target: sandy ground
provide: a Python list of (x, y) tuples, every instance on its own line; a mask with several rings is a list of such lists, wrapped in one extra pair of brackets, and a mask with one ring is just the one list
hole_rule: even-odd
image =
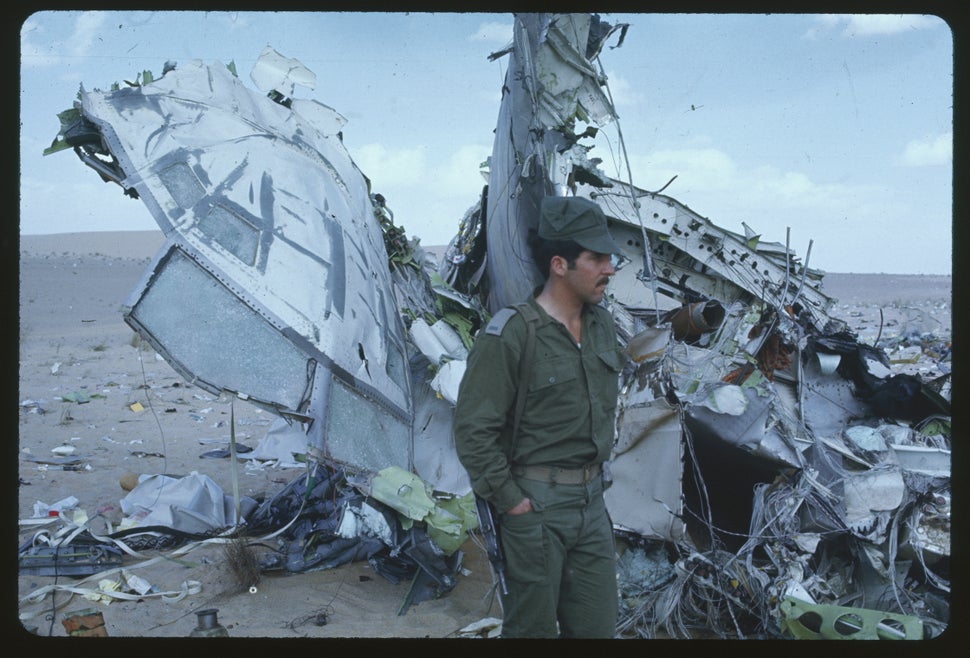
[[(204, 453), (228, 445), (230, 413), (235, 414), (237, 442), (254, 448), (273, 422), (269, 414), (238, 400), (217, 397), (187, 383), (122, 321), (120, 307), (161, 243), (161, 234), (152, 233), (26, 236), (21, 239), (19, 357), (19, 545), (52, 526), (33, 519), (36, 509), (73, 496), (98, 530), (121, 521), (122, 481), (133, 474), (206, 474), (228, 493), (232, 491), (232, 465), (229, 459), (201, 457)], [(231, 637), (270, 638), (447, 638), (469, 624), (502, 614), (490, 596), (491, 580), (485, 556), (470, 542), (464, 546), (464, 567), (456, 589), (440, 599), (421, 602), (398, 614), (408, 590), (407, 583), (392, 584), (365, 562), (333, 569), (292, 575), (262, 575), (255, 592), (240, 591), (220, 545), (201, 545), (176, 558), (161, 552), (144, 554), (153, 561), (133, 561), (131, 570), (156, 589), (142, 600), (97, 602), (64, 590), (20, 603), (20, 611), (30, 616), (23, 626), (41, 636), (65, 636), (64, 615), (91, 607), (101, 612), (108, 637), (186, 637), (197, 627), (197, 611), (214, 607)], [(826, 292), (840, 300), (833, 315), (845, 319), (862, 337), (916, 332), (950, 336), (951, 277), (942, 276), (854, 275), (831, 274), (826, 279)], [(255, 497), (274, 494), (300, 474), (299, 469), (237, 467), (240, 494)], [(19, 600), (49, 585), (94, 589), (96, 581), (23, 574), (17, 579)], [(940, 374), (932, 363), (920, 362), (906, 366), (927, 376)]]
[[(194, 471), (210, 476), (228, 495), (233, 491), (230, 459), (200, 457), (203, 453), (228, 446), (230, 413), (235, 414), (237, 442), (254, 448), (272, 423), (271, 415), (244, 402), (217, 397), (188, 384), (123, 322), (120, 307), (147, 265), (153, 241), (138, 239), (125, 249), (139, 257), (115, 257), (119, 241), (92, 247), (81, 240), (24, 241), (21, 261), (20, 386), (19, 393), (19, 519), (32, 519), (38, 502), (50, 505), (72, 496), (78, 499), (78, 508), (94, 519), (91, 527), (104, 532), (104, 518), (116, 525), (122, 518), (120, 500), (128, 493), (120, 484), (126, 474), (186, 475)], [(62, 616), (90, 607), (101, 610), (108, 636), (187, 637), (199, 622), (195, 611), (213, 608), (232, 637), (448, 637), (470, 623), (501, 613), (489, 596), (492, 578), (477, 546), (467, 544), (458, 585), (446, 597), (413, 605), (399, 616), (409, 583), (393, 584), (364, 562), (330, 570), (291, 575), (262, 575), (256, 593), (240, 592), (220, 545), (199, 546), (183, 556), (132, 570), (162, 593), (180, 592), (185, 582), (193, 592), (177, 602), (163, 601), (161, 596), (137, 601), (92, 602), (78, 592), (62, 606), (69, 592), (58, 592), (56, 618), (50, 619), (51, 595), (20, 609), (35, 616), (24, 623), (41, 635), (66, 636)], [(241, 496), (273, 495), (301, 474), (299, 468), (237, 468)], [(55, 582), (53, 577), (33, 575), (18, 578), (19, 598)], [(18, 546), (40, 530), (53, 528), (21, 523)], [(56, 584), (88, 588), (97, 588), (97, 579), (81, 583), (63, 578)], [(73, 448), (71, 455), (59, 456), (53, 449)], [(60, 459), (76, 460), (78, 464), (58, 465)]]

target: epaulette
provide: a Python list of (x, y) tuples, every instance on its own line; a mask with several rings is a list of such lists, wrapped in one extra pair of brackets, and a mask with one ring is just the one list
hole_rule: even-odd
[(531, 327), (539, 322), (539, 315), (531, 305), (527, 302), (521, 302), (511, 306), (503, 308), (496, 313), (486, 327), (485, 332), (491, 335), (500, 336), (504, 330), (505, 325), (517, 312), (521, 313), (530, 327), (530, 331), (535, 331)]
[(485, 330), (486, 334), (501, 336), (505, 326), (510, 319), (517, 313), (516, 309), (511, 307), (505, 307), (494, 314)]

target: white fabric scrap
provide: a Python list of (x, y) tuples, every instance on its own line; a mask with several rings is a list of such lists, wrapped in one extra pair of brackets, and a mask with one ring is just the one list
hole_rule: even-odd
[(454, 359), (463, 359), (467, 358), (468, 352), (463, 343), (459, 334), (452, 326), (442, 319), (431, 325), (431, 330), (441, 344), (445, 349), (448, 356)]
[(393, 543), (393, 532), (384, 515), (372, 506), (365, 502), (358, 508), (345, 505), (343, 512), (336, 534), (344, 538), (367, 537), (376, 537), (389, 546)]
[(134, 526), (146, 526), (159, 525), (189, 532), (204, 532), (229, 526), (233, 506), (217, 483), (207, 476), (193, 472), (189, 475), (179, 479), (164, 475), (141, 475), (138, 484), (120, 502), (123, 513), (127, 515)]
[(280, 417), (271, 426), (266, 434), (251, 452), (238, 454), (239, 459), (263, 462), (271, 462), (281, 468), (300, 468), (306, 466), (296, 458), (306, 454), (308, 442), (306, 433), (299, 423), (289, 423)]
[(73, 496), (69, 496), (49, 505), (40, 501), (35, 501), (33, 516), (34, 518), (49, 517), (51, 511), (55, 511), (59, 514), (76, 508), (79, 502), (77, 498)]
[(431, 383), (431, 387), (443, 398), (453, 405), (456, 404), (459, 386), (465, 372), (466, 366), (466, 361), (452, 360), (454, 361), (448, 361), (441, 365)]

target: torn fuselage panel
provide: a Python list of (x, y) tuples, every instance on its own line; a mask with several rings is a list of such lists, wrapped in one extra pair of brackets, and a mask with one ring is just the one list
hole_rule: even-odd
[(492, 152), (489, 162), (489, 182), (486, 203), (487, 272), (489, 296), (486, 306), (493, 313), (504, 306), (526, 299), (542, 278), (531, 261), (527, 244), (528, 230), (537, 227), (539, 203), (544, 196), (566, 194), (576, 183), (574, 172), (577, 167), (595, 173), (595, 166), (586, 160), (584, 150), (575, 148), (576, 141), (587, 133), (575, 134), (576, 120), (601, 125), (615, 118), (614, 109), (602, 89), (605, 79), (597, 72), (593, 63), (613, 27), (590, 14), (518, 14), (515, 21), (512, 47), (501, 54), (508, 54), (509, 60)]
[[(726, 304), (739, 300), (749, 303), (759, 300), (780, 308), (797, 302), (810, 310), (816, 319), (825, 318), (836, 302), (820, 291), (822, 272), (811, 270), (784, 247), (779, 251), (775, 245), (752, 243), (739, 234), (723, 229), (671, 197), (649, 192), (615, 180), (610, 191), (581, 189), (576, 193), (596, 201), (610, 220), (610, 230), (628, 258), (634, 263), (645, 261), (644, 242), (651, 248), (650, 257), (659, 291), (666, 296), (688, 302), (704, 299), (716, 299)], [(617, 273), (612, 288), (623, 292), (618, 301), (637, 304), (636, 299), (642, 300), (645, 292), (642, 281), (651, 274), (628, 267)]]
[[(375, 217), (367, 182), (332, 129), (342, 123), (320, 121), (334, 112), (313, 100), (281, 104), (248, 89), (220, 63), (206, 66), (196, 60), (144, 86), (112, 92), (83, 92), (80, 106), (85, 117), (100, 129), (105, 145), (126, 175), (121, 187), (135, 189), (168, 239), (127, 304), (126, 320), (190, 380), (212, 390), (223, 390), (242, 395), (284, 414), (298, 415), (310, 421), (310, 444), (319, 451), (368, 469), (410, 463), (411, 397), (403, 323), (397, 312), (382, 232)], [(354, 425), (353, 417), (370, 417), (373, 427)]]

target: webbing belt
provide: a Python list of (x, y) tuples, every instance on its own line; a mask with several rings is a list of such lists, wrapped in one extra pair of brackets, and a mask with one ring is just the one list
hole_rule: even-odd
[(527, 479), (557, 484), (586, 484), (601, 474), (601, 464), (594, 464), (572, 469), (539, 465), (512, 465), (511, 470), (513, 475)]

